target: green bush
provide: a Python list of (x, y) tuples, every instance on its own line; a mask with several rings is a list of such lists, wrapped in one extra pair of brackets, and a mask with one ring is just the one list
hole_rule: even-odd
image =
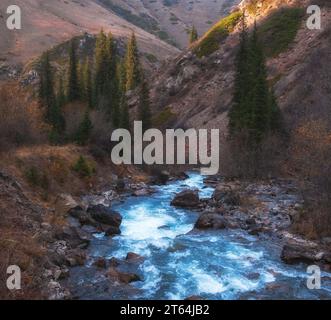
[(95, 172), (95, 167), (90, 163), (82, 156), (79, 157), (79, 158), (73, 166), (73, 170), (77, 172), (81, 177), (91, 177)]
[(274, 57), (287, 50), (289, 46), (294, 40), (300, 27), (302, 21), (304, 16), (304, 10), (301, 8), (283, 8), (278, 11), (274, 13), (265, 20), (259, 28), (259, 37), (264, 47), (264, 51), (267, 57)]
[(239, 21), (241, 16), (241, 11), (235, 11), (226, 17), (222, 19), (215, 25), (203, 36), (194, 49), (194, 51), (197, 55), (199, 57), (207, 56), (218, 50), (220, 45), (221, 41), (227, 38), (227, 37), (233, 30)]
[(45, 190), (48, 190), (49, 186), (49, 181), (47, 175), (43, 173), (40, 173), (36, 167), (32, 167), (28, 169), (27, 169), (25, 173), (25, 176), (29, 184), (35, 187), (40, 187)]

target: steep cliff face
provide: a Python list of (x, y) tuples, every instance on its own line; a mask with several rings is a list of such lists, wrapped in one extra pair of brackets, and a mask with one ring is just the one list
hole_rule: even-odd
[[(311, 1), (299, 0), (295, 1), (287, 0), (269, 0), (267, 1), (245, 1), (240, 4), (240, 8), (245, 8), (247, 16), (247, 23), (251, 27), (256, 19), (267, 56), (267, 64), (269, 80), (275, 91), (279, 104), (285, 115), (287, 122), (292, 126), (296, 126), (299, 122), (309, 119), (325, 119), (331, 124), (330, 110), (331, 92), (331, 9), (328, 1), (318, 1), (322, 11), (322, 30), (309, 30), (306, 26), (307, 15), (306, 10)], [(165, 113), (172, 114), (171, 121), (165, 117), (163, 126), (170, 125), (201, 128), (221, 128), (226, 135), (227, 119), (227, 113), (231, 105), (235, 73), (234, 64), (239, 40), (237, 24), (232, 25), (235, 14), (227, 20), (220, 22), (193, 46), (164, 68), (156, 77), (152, 94), (154, 103), (156, 107), (156, 118)]]

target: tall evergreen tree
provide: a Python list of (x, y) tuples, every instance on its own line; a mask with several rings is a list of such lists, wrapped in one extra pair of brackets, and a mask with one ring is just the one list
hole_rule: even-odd
[(91, 65), (89, 59), (87, 58), (81, 67), (80, 86), (81, 84), (81, 96), (84, 101), (87, 102), (89, 108), (92, 109), (93, 107), (93, 87), (92, 82)]
[(150, 129), (152, 124), (151, 117), (150, 100), (148, 83), (144, 78), (142, 81), (142, 86), (140, 95), (139, 112), (139, 120), (141, 120), (142, 121), (143, 131)]
[(55, 98), (53, 78), (53, 70), (52, 70), (49, 58), (49, 52), (45, 52), (41, 58), (40, 75), (39, 98), (41, 103), (45, 108), (45, 120), (49, 123), (53, 122), (52, 121), (51, 113), (52, 115), (52, 109), (56, 103)]
[(125, 61), (121, 61), (121, 63), (119, 63), (118, 71), (119, 85), (119, 93), (120, 99), (119, 112), (120, 116), (119, 123), (121, 128), (125, 129), (130, 130), (130, 119), (127, 102), (126, 93), (126, 74)]
[(192, 44), (196, 41), (197, 41), (199, 36), (198, 37), (198, 32), (195, 26), (193, 25), (189, 33), (189, 43)]
[(106, 98), (105, 96), (109, 88), (107, 88), (108, 77), (109, 55), (108, 49), (107, 36), (102, 29), (96, 39), (95, 58), (95, 73), (94, 88), (95, 94), (94, 92), (96, 103), (98, 108), (101, 108), (105, 106), (105, 102)]
[(108, 108), (107, 112), (111, 119), (114, 127), (118, 127), (120, 123), (120, 96), (119, 89), (120, 91), (119, 84), (119, 72), (117, 62), (117, 47), (112, 34), (110, 32), (107, 39), (108, 55), (108, 86), (109, 86), (107, 99), (108, 104)]
[(242, 27), (240, 47), (238, 52), (237, 59), (234, 99), (232, 108), (229, 114), (229, 132), (233, 136), (243, 130), (248, 131), (250, 142), (257, 145), (272, 131), (280, 130), (281, 122), (280, 120), (281, 116), (274, 94), (269, 88), (267, 78), (263, 48), (259, 41), (256, 23), (250, 39), (248, 39), (244, 15), (242, 21)]
[(78, 144), (81, 145), (86, 145), (90, 137), (93, 126), (89, 116), (89, 112), (87, 110), (84, 115), (83, 119), (78, 128), (75, 139)]
[(76, 52), (75, 41), (71, 40), (69, 52), (69, 69), (68, 84), (68, 88), (67, 92), (68, 96), (68, 101), (71, 102), (76, 100), (79, 99), (80, 95), (79, 81), (78, 72), (78, 66)]
[(238, 53), (236, 59), (236, 69), (235, 86), (233, 101), (233, 105), (229, 113), (229, 125), (230, 133), (233, 134), (239, 131), (247, 126), (249, 121), (249, 107), (250, 101), (249, 97), (250, 91), (250, 76), (249, 59), (248, 36), (247, 29), (244, 14), (241, 19), (241, 25), (240, 44)]
[(139, 55), (136, 38), (134, 33), (132, 33), (132, 35), (128, 43), (125, 61), (126, 67), (126, 91), (129, 91), (135, 89), (141, 81), (141, 69), (139, 59)]

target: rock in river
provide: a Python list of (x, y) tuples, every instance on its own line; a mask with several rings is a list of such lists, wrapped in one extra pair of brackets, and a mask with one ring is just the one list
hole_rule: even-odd
[(171, 205), (173, 206), (189, 208), (194, 208), (199, 206), (200, 202), (199, 195), (197, 190), (184, 190), (176, 195), (174, 199), (172, 200)]
[(118, 212), (114, 211), (109, 208), (102, 205), (98, 205), (90, 207), (89, 207), (87, 211), (95, 221), (100, 222), (98, 223), (109, 225), (115, 227), (119, 227), (122, 221), (122, 217), (121, 216)]

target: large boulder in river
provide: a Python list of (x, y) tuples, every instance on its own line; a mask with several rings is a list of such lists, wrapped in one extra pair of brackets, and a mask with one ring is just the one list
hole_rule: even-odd
[(196, 230), (197, 229), (225, 229), (227, 226), (225, 218), (221, 215), (216, 213), (205, 213), (200, 216), (195, 225)]
[(200, 202), (199, 195), (197, 190), (184, 190), (176, 195), (174, 199), (172, 200), (171, 205), (174, 206), (188, 208), (194, 208), (199, 206)]
[(89, 207), (87, 211), (95, 221), (102, 224), (111, 226), (115, 227), (119, 227), (122, 221), (122, 216), (117, 212), (112, 210), (108, 207), (106, 207), (102, 205), (97, 205), (95, 206)]

